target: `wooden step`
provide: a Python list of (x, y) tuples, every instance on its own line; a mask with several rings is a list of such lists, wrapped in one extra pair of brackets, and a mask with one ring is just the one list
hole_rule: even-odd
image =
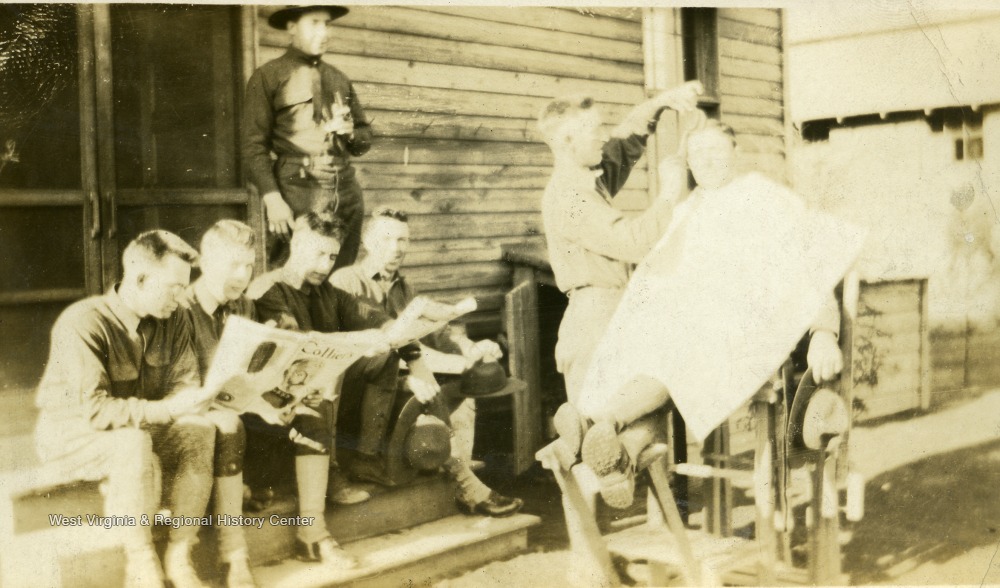
[(435, 580), (494, 561), (511, 557), (525, 550), (527, 546), (527, 530), (540, 522), (536, 516), (520, 515), (499, 519), (475, 516), (455, 515), (396, 533), (382, 535), (345, 544), (345, 549), (362, 563), (357, 569), (337, 571), (319, 565), (287, 560), (278, 565), (256, 567), (253, 571), (260, 586), (310, 588), (341, 586), (381, 588), (429, 585)]
[[(372, 494), (372, 498), (364, 503), (344, 506), (327, 505), (326, 518), (327, 527), (336, 540), (342, 544), (382, 534), (391, 533), (457, 514), (455, 502), (455, 483), (443, 474), (419, 475), (410, 485), (391, 488), (371, 484), (361, 486)], [(244, 527), (252, 564), (259, 565), (280, 561), (293, 555), (296, 527), (271, 524), (271, 517), (294, 517), (298, 513), (295, 497), (283, 496), (262, 512), (246, 513), (245, 516), (263, 517), (265, 522), (260, 528), (250, 526)], [(214, 567), (216, 549), (214, 529), (203, 529), (199, 546), (194, 555), (199, 568), (207, 572)]]

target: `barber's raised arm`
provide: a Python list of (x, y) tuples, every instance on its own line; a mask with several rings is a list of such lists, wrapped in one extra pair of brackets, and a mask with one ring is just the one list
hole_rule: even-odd
[(626, 138), (632, 135), (644, 136), (649, 134), (651, 125), (654, 129), (658, 112), (666, 108), (672, 109), (679, 112), (688, 112), (697, 108), (698, 97), (704, 92), (701, 82), (691, 81), (663, 92), (641, 103), (632, 109), (626, 117), (611, 133), (612, 137), (621, 138)]
[(550, 226), (560, 225), (560, 235), (586, 249), (609, 258), (635, 264), (641, 261), (666, 230), (672, 217), (673, 201), (659, 197), (647, 210), (636, 216), (629, 216), (586, 194), (580, 194), (575, 197), (563, 199), (549, 211), (555, 221)]

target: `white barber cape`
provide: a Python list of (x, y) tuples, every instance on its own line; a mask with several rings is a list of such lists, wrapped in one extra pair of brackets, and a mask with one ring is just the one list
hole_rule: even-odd
[(578, 405), (583, 414), (596, 414), (610, 403), (629, 402), (620, 396), (622, 386), (640, 374), (664, 383), (692, 434), (701, 441), (750, 398), (775, 373), (816, 318), (823, 303), (860, 253), (866, 230), (806, 207), (795, 193), (757, 173), (749, 173), (716, 190), (697, 189), (676, 210), (672, 224), (656, 246), (638, 266), (602, 340), (595, 351)]

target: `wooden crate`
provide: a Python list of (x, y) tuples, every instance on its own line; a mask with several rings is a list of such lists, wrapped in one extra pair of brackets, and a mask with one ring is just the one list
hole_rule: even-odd
[(849, 367), (855, 405), (859, 410), (856, 420), (863, 421), (929, 406), (931, 373), (926, 299), (927, 279), (899, 280), (861, 283), (857, 317), (855, 321), (852, 360)]

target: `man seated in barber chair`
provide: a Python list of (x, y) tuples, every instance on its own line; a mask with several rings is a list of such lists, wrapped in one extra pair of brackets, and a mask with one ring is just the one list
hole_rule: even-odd
[[(663, 384), (651, 377), (638, 376), (621, 390), (600, 392), (601, 397), (583, 395), (575, 404), (561, 407), (556, 422), (560, 437), (556, 445), (564, 460), (575, 461), (577, 456), (598, 476), (602, 498), (611, 507), (624, 508), (633, 503), (636, 471), (639, 456), (653, 441), (660, 432), (662, 421), (657, 414), (670, 402), (670, 393)], [(683, 224), (699, 207), (715, 198), (730, 196), (734, 187), (741, 192), (741, 197), (753, 198), (752, 190), (768, 188), (767, 181), (760, 176), (750, 177), (737, 173), (735, 135), (730, 128), (715, 121), (709, 122), (689, 135), (686, 149), (687, 163), (698, 186), (685, 201), (676, 208), (668, 233), (684, 231)], [(840, 316), (836, 302), (831, 294), (810, 329), (807, 362), (817, 383), (833, 379), (843, 369), (843, 359), (838, 343)]]
[[(475, 416), (475, 400), (457, 398), (443, 391), (424, 356), (421, 344), (413, 344), (398, 351), (411, 373), (406, 386), (418, 402), (438, 409), (430, 409), (451, 425), (451, 454), (442, 465), (458, 486), (456, 501), (462, 511), (496, 517), (508, 516), (517, 512), (523, 503), (520, 499), (503, 496), (487, 487), (470, 468)], [(383, 308), (390, 317), (396, 318), (417, 295), (399, 271), (409, 246), (408, 216), (403, 212), (383, 207), (375, 208), (361, 238), (367, 252), (366, 258), (351, 266), (339, 269), (329, 278), (332, 284), (368, 303)], [(491, 373), (502, 381), (505, 376), (497, 361), (503, 356), (499, 346), (493, 341), (486, 340), (474, 342), (454, 329), (449, 328), (425, 338), (421, 343), (433, 351), (464, 358), (466, 371), (464, 379), (467, 386), (478, 376), (484, 376), (487, 382)], [(355, 412), (365, 413), (365, 405), (358, 407), (347, 390), (349, 384), (345, 381), (345, 393), (341, 403), (338, 436), (341, 441), (347, 441), (352, 433), (350, 424), (358, 421), (349, 414)], [(354, 460), (349, 467), (356, 477), (373, 481), (386, 482), (388, 463), (374, 463), (369, 460)], [(404, 408), (396, 422), (396, 429), (411, 411)], [(386, 461), (400, 457), (386, 454)], [(421, 384), (417, 386), (408, 385), (415, 379)], [(391, 452), (394, 444), (390, 442), (388, 446)]]

